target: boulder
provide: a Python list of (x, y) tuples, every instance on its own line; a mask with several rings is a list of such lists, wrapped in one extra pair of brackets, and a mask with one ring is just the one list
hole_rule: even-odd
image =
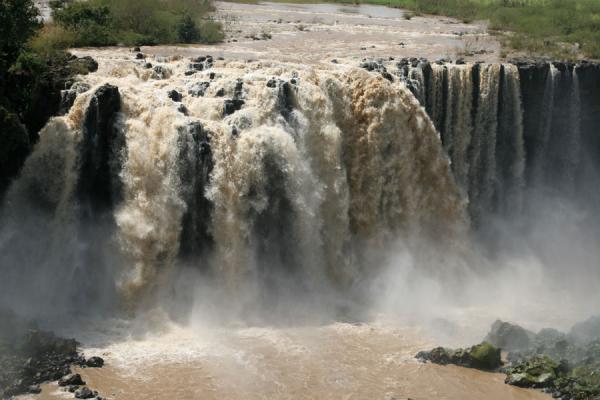
[(551, 386), (553, 382), (558, 376), (560, 365), (547, 356), (537, 356), (507, 369), (507, 377), (505, 381), (508, 384), (515, 386), (527, 388), (542, 388)]
[(86, 366), (92, 368), (99, 368), (103, 367), (104, 363), (104, 359), (101, 359), (103, 358), (97, 356), (93, 356), (93, 357), (88, 358), (85, 363)]
[(244, 100), (238, 99), (228, 99), (230, 100), (225, 100), (224, 104), (223, 115), (226, 116), (230, 115), (241, 109), (241, 107), (245, 104)]
[(210, 86), (210, 82), (197, 82), (190, 86), (187, 93), (193, 97), (202, 97), (205, 95), (206, 91)]
[(170, 90), (168, 93), (168, 97), (175, 102), (181, 102), (182, 100), (182, 96), (178, 91), (174, 90)]
[(93, 398), (97, 396), (97, 392), (92, 390), (87, 387), (83, 387), (75, 392), (75, 398), (80, 399), (88, 399)]
[(75, 386), (83, 385), (85, 384), (80, 375), (80, 374), (75, 373), (73, 374), (69, 374), (59, 379), (58, 384), (60, 386), (68, 386), (77, 385)]
[(600, 339), (600, 316), (594, 316), (585, 321), (575, 324), (571, 329), (569, 333), (569, 338), (574, 341), (583, 344), (589, 343), (595, 340)]
[(486, 370), (493, 370), (499, 368), (502, 364), (500, 354), (500, 350), (487, 342), (484, 342), (466, 349), (460, 349), (454, 350), (437, 347), (430, 351), (419, 352), (415, 357), (423, 361), (428, 361), (433, 363), (442, 365), (453, 364), (465, 367)]
[(519, 326), (498, 320), (493, 323), (490, 331), (484, 340), (495, 346), (507, 351), (512, 351), (525, 350), (532, 346), (535, 337), (534, 333), (526, 330)]

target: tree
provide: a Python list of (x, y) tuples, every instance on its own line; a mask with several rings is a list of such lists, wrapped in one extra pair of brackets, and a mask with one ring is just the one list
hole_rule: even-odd
[(0, 80), (4, 80), (8, 69), (17, 59), (31, 37), (33, 37), (41, 25), (39, 18), (39, 11), (32, 0), (0, 0)]
[(200, 34), (195, 22), (190, 15), (186, 14), (181, 18), (177, 27), (178, 38), (181, 42), (186, 43), (193, 43), (198, 41), (200, 37)]

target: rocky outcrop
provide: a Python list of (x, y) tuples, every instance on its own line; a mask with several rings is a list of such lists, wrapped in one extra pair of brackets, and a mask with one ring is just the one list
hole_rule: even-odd
[[(598, 317), (576, 324), (568, 336), (554, 329), (545, 328), (535, 334), (517, 325), (500, 321), (495, 322), (486, 338), (503, 347), (503, 350), (514, 349), (507, 354), (508, 365), (502, 369), (507, 375), (505, 383), (519, 387), (541, 389), (550, 394), (555, 398), (574, 400), (583, 400), (600, 399), (600, 339), (589, 341), (598, 334)], [(428, 361), (442, 365), (451, 364), (482, 369), (486, 369), (500, 362), (500, 349), (486, 342), (466, 350), (450, 350), (440, 347), (428, 352), (420, 352), (416, 357), (423, 361)], [(489, 360), (487, 364), (482, 360)]]
[(210, 140), (210, 132), (204, 129), (200, 122), (196, 121), (180, 128), (178, 142), (179, 153), (178, 162), (178, 175), (181, 181), (182, 196), (187, 205), (187, 210), (182, 219), (182, 228), (179, 254), (183, 259), (190, 258), (196, 258), (212, 246), (212, 237), (209, 231), (209, 225), (213, 204), (206, 198), (205, 193), (213, 167), (213, 161)]
[(3, 194), (8, 187), (13, 177), (17, 175), (25, 161), (31, 150), (32, 145), (26, 128), (19, 120), (17, 115), (0, 106), (0, 201), (2, 200)]
[(494, 370), (502, 366), (500, 354), (500, 350), (487, 342), (484, 342), (466, 349), (460, 349), (454, 350), (441, 347), (436, 348), (430, 351), (422, 351), (417, 354), (416, 358), (422, 361), (428, 361), (437, 364), (443, 365), (452, 364), (464, 367), (486, 370)]
[[(21, 394), (29, 393), (36, 394), (41, 392), (40, 384), (50, 381), (58, 381), (58, 385), (66, 390), (74, 392), (85, 383), (80, 375), (72, 372), (71, 366), (88, 367), (92, 366), (101, 367), (104, 363), (100, 357), (91, 357), (86, 361), (83, 355), (78, 353), (78, 343), (73, 339), (65, 339), (48, 332), (38, 329), (34, 323), (18, 316), (12, 312), (0, 309), (0, 399), (8, 399)], [(97, 397), (97, 392), (93, 392), (93, 397)]]
[[(9, 74), (1, 85), (5, 94), (0, 93), (0, 163), (0, 201), (10, 183), (19, 172), (31, 150), (33, 145), (37, 142), (39, 132), (51, 117), (68, 111), (76, 95), (77, 90), (66, 94), (62, 91), (73, 86), (76, 76), (96, 71), (98, 67), (97, 63), (90, 57), (79, 58), (65, 53), (44, 61), (46, 65), (44, 71), (24, 71), (17, 74)], [(22, 98), (25, 92), (27, 97)]]
[(510, 324), (510, 323), (498, 320), (493, 323), (490, 331), (484, 340), (499, 348), (509, 351), (522, 350), (530, 348), (536, 335), (532, 332), (528, 331), (517, 325)]

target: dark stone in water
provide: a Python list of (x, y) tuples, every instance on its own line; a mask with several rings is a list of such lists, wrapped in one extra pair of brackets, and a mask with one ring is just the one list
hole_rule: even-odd
[(215, 74), (214, 72), (210, 72), (209, 75), (209, 79), (212, 80), (215, 78)]
[(87, 387), (83, 387), (75, 392), (75, 398), (80, 399), (88, 399), (93, 398), (97, 396), (97, 392), (92, 390)]
[(148, 62), (144, 64), (144, 68), (146, 69), (150, 69), (153, 68), (153, 64)]
[(174, 90), (170, 90), (168, 93), (168, 97), (175, 102), (181, 102), (182, 100), (182, 96), (178, 91)]
[(224, 104), (224, 108), (223, 112), (224, 116), (227, 116), (232, 114), (241, 109), (241, 107), (245, 104), (244, 100), (238, 99), (231, 99), (229, 100), (225, 100)]
[(135, 52), (140, 53), (138, 52), (142, 52), (141, 51), (140, 47), (134, 47), (132, 51)]
[(204, 67), (204, 64), (202, 63), (194, 63), (190, 65), (190, 69), (192, 69), (198, 71), (203, 71)]
[(225, 89), (223, 88), (219, 88), (221, 89), (218, 89), (216, 93), (214, 94), (218, 97), (223, 97), (225, 94)]
[(210, 86), (210, 82), (197, 82), (192, 85), (188, 90), (188, 94), (194, 97), (201, 97), (205, 95), (206, 91)]
[(80, 375), (81, 374), (74, 373), (76, 374), (70, 374), (63, 377), (59, 379), (58, 384), (60, 386), (70, 386), (77, 385), (77, 386), (81, 385), (85, 385), (85, 383), (82, 379)]
[(270, 88), (276, 88), (277, 86), (277, 80), (273, 78), (267, 82), (266, 86)]
[(88, 358), (85, 363), (86, 366), (92, 368), (99, 368), (103, 367), (104, 363), (104, 359), (101, 359), (103, 358), (97, 356), (93, 356), (93, 357)]
[(136, 59), (141, 60), (146, 58), (144, 54), (140, 52), (138, 52), (135, 56)]

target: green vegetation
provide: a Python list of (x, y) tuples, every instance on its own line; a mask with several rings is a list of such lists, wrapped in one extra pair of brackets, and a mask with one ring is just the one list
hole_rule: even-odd
[(223, 40), (223, 34), (219, 23), (206, 19), (206, 15), (213, 9), (211, 0), (90, 0), (85, 2), (76, 0), (55, 0), (51, 3), (54, 24), (46, 26), (33, 43), (34, 48), (40, 49), (91, 46), (128, 45), (148, 45), (178, 43), (213, 43)]
[[(504, 42), (510, 47), (537, 55), (545, 55), (557, 58), (575, 59), (579, 52), (590, 58), (600, 59), (600, 0), (594, 0), (324, 0), (329, 2), (349, 4), (376, 4), (412, 10), (407, 16), (407, 20), (422, 14), (442, 15), (459, 19), (467, 23), (476, 20), (489, 20), (490, 29), (501, 35)], [(286, 2), (309, 3), (323, 2), (323, 0), (273, 0)]]

